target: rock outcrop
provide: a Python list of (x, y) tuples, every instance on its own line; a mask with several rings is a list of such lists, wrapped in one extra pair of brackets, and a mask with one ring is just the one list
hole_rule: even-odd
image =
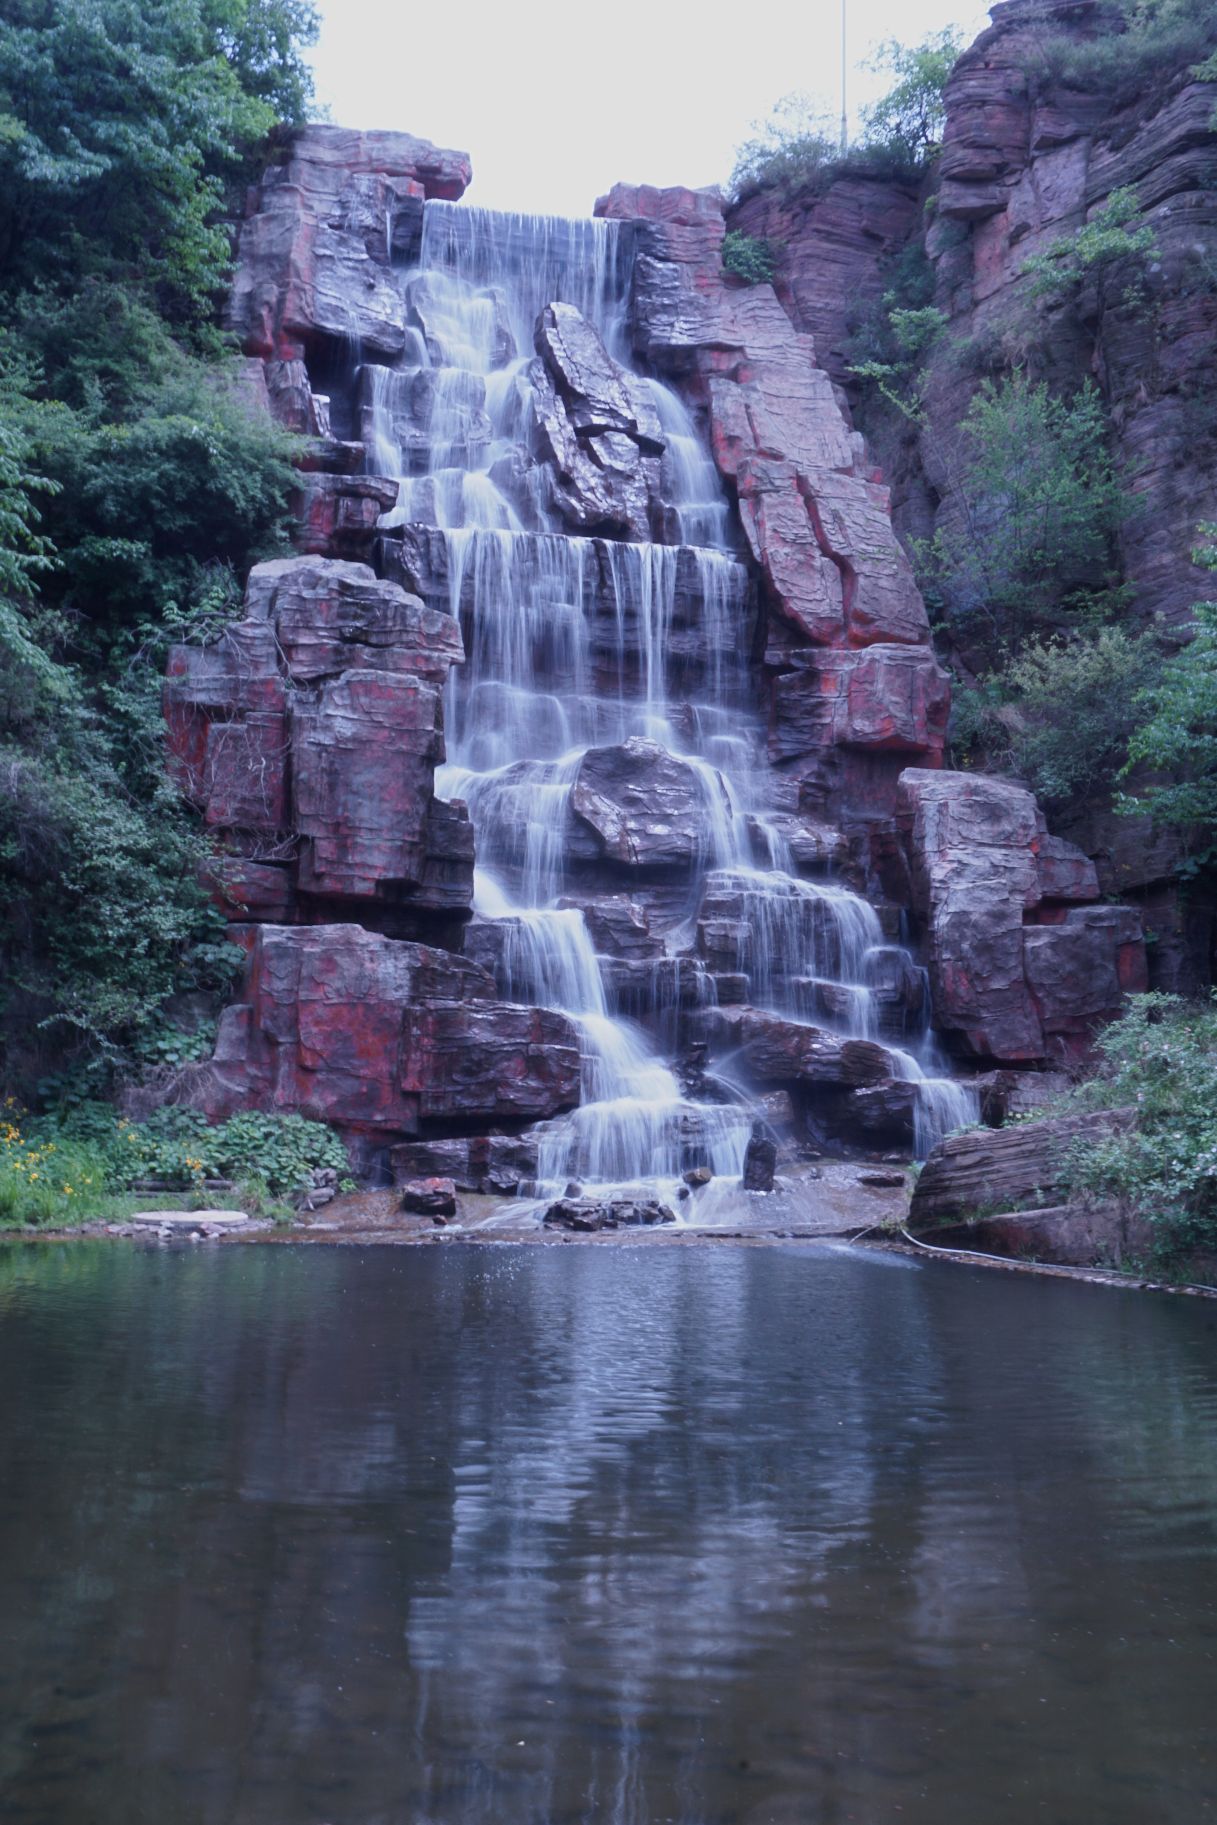
[[(883, 486), (827, 367), (770, 286), (743, 287), (722, 271), (723, 207), (708, 193), (618, 186), (593, 224), (547, 224), (447, 206), (468, 180), (467, 160), (404, 137), (307, 128), (256, 191), (242, 234), (232, 321), (243, 339), (251, 397), (308, 437), (301, 454), (301, 557), (255, 568), (240, 621), (207, 646), (174, 648), (164, 691), (172, 769), (215, 841), (207, 878), (248, 958), (243, 989), (224, 1015), (204, 1097), (216, 1119), (242, 1107), (300, 1111), (331, 1123), (426, 1211), (446, 1215), (457, 1193), (522, 1194), (572, 1183), (547, 1220), (579, 1229), (671, 1219), (657, 1199), (604, 1193), (654, 1162), (739, 1179), (749, 1121), (737, 1098), (744, 1082), (775, 1126), (808, 1142), (909, 1148), (973, 1107), (944, 1080), (919, 1075), (932, 1020), (968, 1067), (1041, 1067), (1077, 1055), (1144, 972), (1137, 916), (1104, 902), (1089, 858), (1049, 833), (1026, 791), (941, 771), (950, 694)], [(744, 1168), (747, 1185), (772, 1184), (776, 1142), (759, 1133)], [(477, 819), (479, 916), (472, 914), (474, 826)], [(874, 229), (888, 247), (900, 210)]]
[(434, 771), (443, 758), (442, 689), (450, 665), (464, 656), (458, 623), (357, 563), (302, 557), (255, 566), (246, 591), (246, 618), (209, 646), (173, 648), (164, 692), (171, 767), (181, 789), (199, 808), (219, 847), (210, 875), (230, 916), (239, 919), (325, 918), (342, 904), (404, 937), (455, 931), (471, 905), (473, 843), (464, 806), (434, 799)]

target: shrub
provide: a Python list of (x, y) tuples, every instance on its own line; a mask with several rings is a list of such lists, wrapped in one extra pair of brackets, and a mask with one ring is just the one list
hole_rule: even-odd
[(1120, 602), (1115, 536), (1128, 511), (1128, 499), (1116, 475), (1107, 444), (1107, 423), (1098, 391), (1088, 383), (1068, 401), (1053, 395), (1045, 383), (1032, 384), (1021, 370), (1004, 379), (984, 382), (968, 408), (951, 461), (953, 517), (915, 548), (920, 576), (928, 597), (959, 631), (982, 643), (992, 659), (1015, 656), (1030, 639), (1107, 615)]
[(795, 92), (777, 101), (767, 122), (753, 122), (754, 136), (739, 147), (730, 180), (731, 194), (738, 200), (765, 187), (789, 191), (814, 183), (827, 183), (839, 171), (841, 155), (839, 144), (806, 94)]
[(1132, 1106), (1137, 1111), (1134, 1129), (1074, 1148), (1068, 1160), (1067, 1179), (1074, 1189), (1127, 1199), (1134, 1211), (1154, 1224), (1159, 1236), (1158, 1254), (1168, 1258), (1190, 1250), (1217, 1246), (1217, 998), (1195, 1004), (1174, 996), (1155, 993), (1132, 997), (1123, 1015), (1099, 1036), (1100, 1071), (1071, 1099), (1076, 1107)]
[(774, 279), (777, 267), (777, 250), (771, 241), (731, 230), (725, 235), (722, 247), (722, 262), (724, 270), (741, 278), (750, 284), (769, 283)]
[[(300, 1116), (243, 1112), (213, 1127), (198, 1110), (170, 1106), (141, 1123), (114, 1121), (107, 1149), (121, 1184), (128, 1186), (138, 1179), (157, 1179), (186, 1190), (208, 1178), (261, 1179), (275, 1196), (300, 1190), (315, 1168), (331, 1167), (346, 1175), (350, 1167), (343, 1143), (323, 1124)], [(65, 1131), (76, 1132), (70, 1120)]]
[(1116, 103), (1137, 98), (1208, 55), (1217, 43), (1217, 18), (1210, 7), (1196, 0), (1112, 0), (1094, 16), (1095, 36), (1081, 39), (1075, 32), (1048, 31), (1039, 41), (1040, 67), (1032, 72), (1082, 90), (1103, 92)]
[(1012, 764), (1050, 809), (1097, 791), (1107, 791), (1125, 761), (1137, 716), (1137, 692), (1157, 670), (1159, 659), (1152, 638), (1109, 626), (1092, 633), (1030, 642), (1004, 676), (1003, 684), (1013, 701), (1015, 716), (1010, 747)]
[(71, 1139), (29, 1131), (11, 1098), (0, 1113), (0, 1227), (59, 1225), (83, 1220), (103, 1208), (110, 1185), (110, 1164), (105, 1151), (82, 1136)]

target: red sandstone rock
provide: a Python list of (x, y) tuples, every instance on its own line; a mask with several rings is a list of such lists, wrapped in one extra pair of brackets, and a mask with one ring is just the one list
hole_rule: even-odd
[(777, 677), (773, 688), (769, 748), (773, 761), (788, 760), (830, 743), (844, 747), (926, 755), (926, 765), (942, 756), (949, 707), (949, 681), (929, 650), (916, 647), (875, 645), (859, 650), (814, 651), (805, 666)]
[(256, 566), (247, 585), (248, 618), (207, 648), (173, 648), (166, 673), (165, 704), (172, 772), (231, 855), (217, 860), (211, 875), (221, 900), (237, 918), (282, 920), (293, 906), (297, 916), (317, 917), (297, 900), (297, 891), (334, 915), (337, 901), (376, 901), (444, 917), (466, 915), (471, 899), (473, 836), (463, 804), (440, 805), (434, 798), (434, 768), (443, 757), (441, 686), (450, 666), (463, 652), (458, 624), (357, 564), (302, 558)]
[(752, 1080), (766, 1084), (818, 1085), (849, 1088), (884, 1082), (893, 1075), (892, 1060), (885, 1048), (872, 1041), (845, 1038), (824, 1029), (745, 1006), (708, 1010), (705, 1024), (717, 1057), (731, 1056)]
[(313, 123), (294, 136), (287, 164), (270, 167), (256, 194), (254, 207), (242, 227), (229, 321), (249, 355), (294, 359), (319, 338), (353, 341), (390, 358), (402, 351), (405, 339), (403, 295), (390, 278), (391, 253), (408, 247), (420, 231), (423, 197), (459, 198), (470, 180), (469, 162), (465, 154), (447, 152), (404, 134), (359, 132)]
[(395, 504), (399, 490), (397, 481), (378, 476), (304, 473), (294, 507), (299, 521), (298, 542), (303, 552), (338, 559), (358, 559), (367, 556), (377, 535), (380, 518)]
[(267, 619), (273, 626), (288, 676), (296, 684), (310, 684), (354, 668), (410, 673), (442, 687), (452, 664), (463, 661), (464, 651), (459, 625), (450, 615), (430, 609), (392, 583), (379, 580), (368, 565), (303, 557), (270, 562), (254, 567), (247, 586), (246, 609), (251, 619)]
[[(1046, 917), (1040, 906), (1045, 880), (1060, 900), (1062, 886), (1086, 892), (1090, 883), (1083, 868), (1043, 833), (1033, 797), (1021, 787), (991, 778), (910, 769), (901, 775), (900, 788), (917, 913), (925, 921), (936, 1022), (972, 1054), (1017, 1063), (1081, 1049), (1097, 1025), (1117, 1015), (1123, 995), (1145, 985), (1145, 955), (1140, 916), (1132, 908), (1063, 906), (1051, 923), (1027, 924), (1027, 916)], [(1044, 876), (1037, 851), (1047, 846)]]
[(355, 1132), (409, 1136), (432, 1119), (542, 1119), (569, 1108), (578, 1101), (579, 1052), (576, 1032), (560, 1014), (495, 1002), (493, 981), (475, 965), (452, 952), (386, 939), (353, 926), (267, 927), (256, 928), (242, 999), (223, 1013), (206, 1098), (208, 1113), (217, 1120), (241, 1108), (296, 1111)]

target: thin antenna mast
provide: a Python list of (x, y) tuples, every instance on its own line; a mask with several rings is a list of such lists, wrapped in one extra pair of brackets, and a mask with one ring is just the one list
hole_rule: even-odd
[(841, 110), (840, 133), (840, 152), (843, 157), (848, 152), (847, 75), (847, 0), (841, 0)]

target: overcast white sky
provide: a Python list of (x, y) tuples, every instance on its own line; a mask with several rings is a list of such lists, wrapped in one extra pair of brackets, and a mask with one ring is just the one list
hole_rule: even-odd
[[(319, 0), (323, 31), (313, 54), (318, 99), (342, 125), (402, 130), (472, 153), (474, 176), (469, 200), (495, 207), (581, 215), (617, 180), (699, 186), (726, 181), (738, 145), (781, 96), (801, 89), (820, 99), (829, 118), (840, 113), (841, 0), (647, 0), (434, 0)], [(881, 93), (886, 80), (861, 67), (880, 41), (894, 37), (908, 45), (951, 23), (971, 37), (987, 23), (987, 10), (963, 0), (847, 0), (850, 122), (856, 127), (858, 108)]]

